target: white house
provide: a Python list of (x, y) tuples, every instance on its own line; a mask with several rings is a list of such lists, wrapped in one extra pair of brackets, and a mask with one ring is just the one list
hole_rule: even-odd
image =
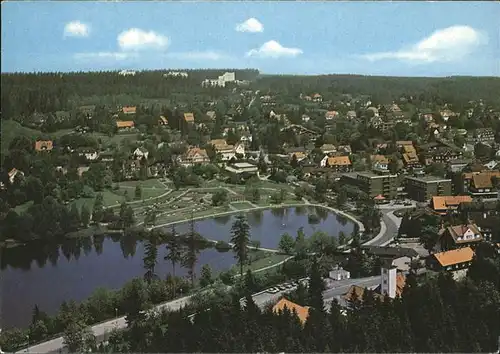
[(86, 151), (81, 153), (80, 152), (80, 156), (84, 155), (86, 159), (90, 161), (94, 161), (98, 159), (99, 155), (99, 152), (97, 151)]
[(148, 150), (143, 147), (139, 147), (134, 150), (133, 154), (136, 159), (140, 159), (144, 158), (147, 159), (149, 154)]
[(329, 272), (329, 278), (337, 281), (345, 279), (350, 279), (350, 272), (338, 266)]
[(9, 181), (12, 185), (13, 182), (14, 184), (15, 178), (17, 175), (22, 176), (24, 176), (24, 173), (22, 171), (18, 170), (15, 168), (13, 168), (8, 174)]
[(308, 122), (310, 119), (311, 118), (307, 115), (303, 114), (302, 117), (302, 121), (304, 122)]

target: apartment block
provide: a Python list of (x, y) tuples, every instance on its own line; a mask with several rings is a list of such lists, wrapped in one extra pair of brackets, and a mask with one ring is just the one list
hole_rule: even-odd
[(347, 173), (342, 175), (340, 182), (346, 184), (352, 185), (357, 187), (364, 192), (371, 198), (381, 195), (388, 199), (394, 199), (397, 195), (397, 175), (386, 174), (384, 175), (380, 175), (368, 172), (360, 172), (356, 173)]
[(405, 188), (407, 193), (410, 198), (416, 200), (420, 202), (428, 202), (432, 197), (437, 196), (448, 196), (452, 194), (452, 183), (451, 179), (445, 179), (438, 177), (434, 176), (412, 177), (409, 176), (405, 178)]

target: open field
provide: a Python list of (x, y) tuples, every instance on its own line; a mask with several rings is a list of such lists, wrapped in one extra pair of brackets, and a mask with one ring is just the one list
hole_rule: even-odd
[(156, 225), (179, 222), (180, 221), (184, 221), (191, 217), (191, 212), (193, 212), (193, 217), (196, 218), (210, 217), (211, 215), (221, 213), (228, 212), (232, 212), (229, 208), (225, 206), (219, 207), (210, 207), (207, 209), (199, 210), (200, 206), (196, 207), (195, 206), (179, 210), (173, 210), (165, 213), (165, 214), (157, 216), (156, 221)]
[[(244, 274), (249, 268), (252, 272), (253, 271), (279, 263), (290, 257), (290, 255), (286, 255), (268, 252), (260, 251), (254, 251), (249, 254), (251, 258), (253, 252), (265, 253), (267, 255), (264, 257), (256, 260), (249, 265), (244, 265), (243, 270)], [(234, 273), (239, 274), (240, 270), (239, 265), (235, 265), (229, 270)]]
[(230, 204), (232, 205), (231, 206), (239, 210), (243, 210), (251, 208), (253, 208), (253, 206), (248, 202), (234, 202)]
[(16, 136), (24, 136), (34, 140), (43, 135), (44, 134), (40, 131), (28, 128), (23, 126), (17, 122), (12, 120), (2, 120), (1, 139), (1, 149), (2, 153), (8, 150), (9, 146)]
[(112, 144), (115, 144), (120, 145), (121, 141), (129, 139), (130, 140), (136, 140), (138, 132), (116, 134), (112, 136), (111, 137), (105, 134), (95, 132), (90, 134), (97, 139), (101, 139), (102, 143), (104, 146)]
[(118, 185), (121, 187), (127, 187), (134, 188), (138, 185), (139, 185), (143, 188), (151, 188), (166, 189), (164, 185), (157, 179), (147, 179), (149, 180), (128, 181), (119, 182)]
[(33, 206), (33, 201), (29, 201), (25, 203), (17, 206), (14, 209), (14, 210), (17, 214), (21, 214), (25, 212), (32, 204)]

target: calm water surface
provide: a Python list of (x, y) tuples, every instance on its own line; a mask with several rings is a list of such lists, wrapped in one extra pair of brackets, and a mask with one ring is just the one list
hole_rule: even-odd
[[(144, 250), (142, 242), (133, 243), (128, 245), (106, 238), (93, 245), (89, 239), (80, 242), (80, 245), (64, 245), (60, 248), (45, 249), (38, 247), (35, 251), (19, 248), (12, 250), (4, 250), (0, 280), (0, 326), (6, 328), (14, 326), (21, 327), (29, 325), (33, 308), (36, 303), (41, 310), (54, 315), (63, 301), (71, 300), (82, 301), (89, 297), (96, 288), (120, 289), (131, 278), (144, 276), (143, 260)], [(247, 215), (251, 230), (251, 239), (260, 241), (263, 248), (276, 248), (283, 233), (288, 231), (294, 238), (299, 227), (303, 227), (307, 237), (317, 230), (321, 230), (335, 236), (341, 231), (349, 235), (354, 228), (352, 223), (339, 222), (336, 215), (325, 211), (303, 208), (295, 208), (268, 210), (252, 212)], [(229, 216), (222, 218), (201, 220), (196, 223), (196, 230), (208, 239), (229, 241), (230, 231), (234, 217)], [(215, 272), (227, 269), (235, 263), (233, 252), (221, 253), (214, 249), (200, 251), (197, 267), (198, 272), (203, 264), (209, 264)], [(161, 245), (156, 272), (163, 279), (171, 270), (171, 264), (162, 260), (166, 249)], [(317, 224), (310, 225), (308, 221), (309, 212), (316, 212), (322, 220)], [(176, 225), (177, 232), (187, 231), (188, 224)], [(187, 270), (177, 267), (177, 275), (187, 275)]]

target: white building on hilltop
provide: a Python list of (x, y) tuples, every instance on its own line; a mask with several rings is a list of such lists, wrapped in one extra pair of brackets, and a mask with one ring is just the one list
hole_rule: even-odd
[(163, 77), (177, 77), (186, 78), (188, 77), (188, 73), (186, 72), (181, 72), (171, 71), (163, 75)]
[(118, 74), (121, 76), (135, 76), (136, 74), (136, 72), (132, 70), (121, 70)]
[(235, 82), (235, 73), (233, 72), (225, 72), (224, 74), (220, 76), (216, 79), (207, 79), (202, 82), (202, 87), (225, 87), (227, 82)]

